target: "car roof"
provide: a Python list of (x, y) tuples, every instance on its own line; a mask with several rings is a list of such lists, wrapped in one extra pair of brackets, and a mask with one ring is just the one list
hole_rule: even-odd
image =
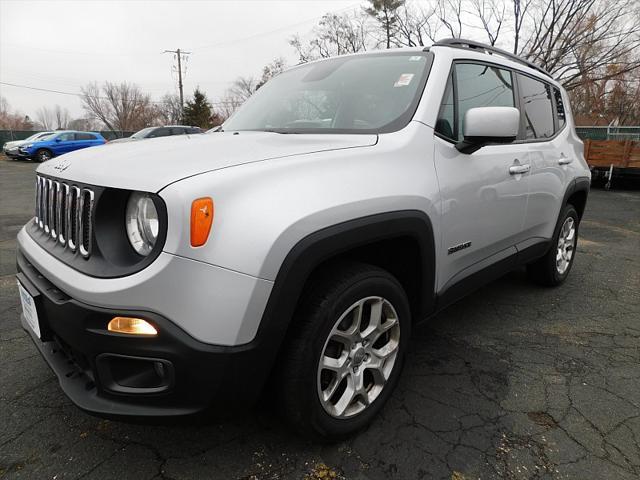
[[(380, 54), (398, 52), (425, 52), (430, 51), (431, 47), (440, 48), (448, 48), (462, 50), (475, 53), (485, 58), (492, 57), (493, 62), (503, 63), (511, 67), (514, 62), (520, 67), (524, 67), (525, 71), (560, 86), (552, 76), (551, 74), (541, 67), (524, 58), (493, 46), (476, 41), (458, 38), (448, 38), (435, 42), (430, 46), (403, 47), (399, 48), (371, 50), (330, 57), (332, 59), (343, 57), (363, 56), (375, 54)], [(330, 58), (321, 58), (310, 62), (299, 64), (287, 70), (291, 70), (301, 66), (323, 61)]]

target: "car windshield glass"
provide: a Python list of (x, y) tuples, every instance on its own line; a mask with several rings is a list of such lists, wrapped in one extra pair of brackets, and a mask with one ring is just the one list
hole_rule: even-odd
[(262, 87), (222, 126), (225, 131), (257, 130), (285, 133), (383, 133), (400, 129), (409, 122), (417, 106), (431, 63), (431, 53), (414, 51), (350, 56), (327, 60), (298, 67), (277, 76)]
[(54, 133), (50, 133), (34, 139), (35, 140), (40, 141), (49, 140), (53, 138), (56, 134)]
[(145, 138), (157, 127), (148, 127), (137, 132), (132, 135), (131, 134), (131, 138)]

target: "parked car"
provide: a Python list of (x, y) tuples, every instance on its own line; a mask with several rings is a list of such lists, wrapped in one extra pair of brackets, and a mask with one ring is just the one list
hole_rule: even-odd
[(100, 133), (92, 132), (68, 131), (59, 131), (53, 133), (48, 136), (42, 137), (19, 147), (18, 152), (20, 157), (26, 158), (40, 162), (44, 162), (54, 157), (67, 153), (86, 148), (105, 144), (106, 142)]
[(555, 287), (566, 281), (575, 259), (578, 231), (589, 191), (590, 175), (575, 128), (566, 91), (544, 70), (525, 60), (490, 46), (454, 38), (426, 48), (398, 49), (344, 56), (300, 65), (275, 77), (254, 94), (214, 135), (170, 138), (66, 155), (37, 168), (35, 217), (18, 232), (18, 278), (23, 308), (22, 322), (73, 403), (94, 414), (119, 418), (182, 416), (208, 411), (226, 412), (252, 404), (263, 391), (275, 396), (276, 407), (296, 429), (314, 438), (337, 439), (363, 428), (378, 414), (397, 384), (415, 323), (430, 317), (480, 285), (525, 264), (533, 281)]
[(199, 134), (204, 132), (199, 127), (175, 125), (168, 125), (170, 126), (150, 127), (141, 130), (128, 137), (116, 139), (111, 141), (110, 144), (127, 142), (145, 139), (188, 134)]
[(54, 132), (47, 131), (45, 132), (38, 132), (23, 140), (21, 140), (6, 142), (3, 146), (3, 152), (6, 156), (10, 158), (15, 159), (20, 157), (19, 151), (19, 147), (38, 140), (43, 138), (53, 133)]

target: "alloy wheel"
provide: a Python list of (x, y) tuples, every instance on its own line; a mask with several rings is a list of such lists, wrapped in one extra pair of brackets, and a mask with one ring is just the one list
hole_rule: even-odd
[(576, 236), (575, 222), (572, 217), (568, 217), (563, 223), (558, 240), (556, 259), (556, 267), (559, 274), (562, 275), (568, 270), (575, 250)]
[(336, 321), (323, 347), (318, 366), (317, 377), (317, 392), (323, 408), (331, 416), (337, 418), (347, 418), (359, 414), (379, 397), (393, 370), (399, 350), (400, 325), (395, 308), (389, 301), (381, 297), (368, 297), (360, 300), (349, 307)]

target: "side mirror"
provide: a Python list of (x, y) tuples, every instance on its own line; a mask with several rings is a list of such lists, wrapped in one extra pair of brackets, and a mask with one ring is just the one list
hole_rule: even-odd
[(520, 114), (518, 109), (513, 107), (478, 107), (469, 109), (465, 114), (464, 121), (464, 139), (456, 144), (456, 149), (463, 153), (470, 154), (491, 143), (510, 143), (515, 140), (519, 129)]
[(60, 141), (61, 143), (61, 137), (60, 139), (59, 137), (55, 139), (55, 142), (59, 143)]

